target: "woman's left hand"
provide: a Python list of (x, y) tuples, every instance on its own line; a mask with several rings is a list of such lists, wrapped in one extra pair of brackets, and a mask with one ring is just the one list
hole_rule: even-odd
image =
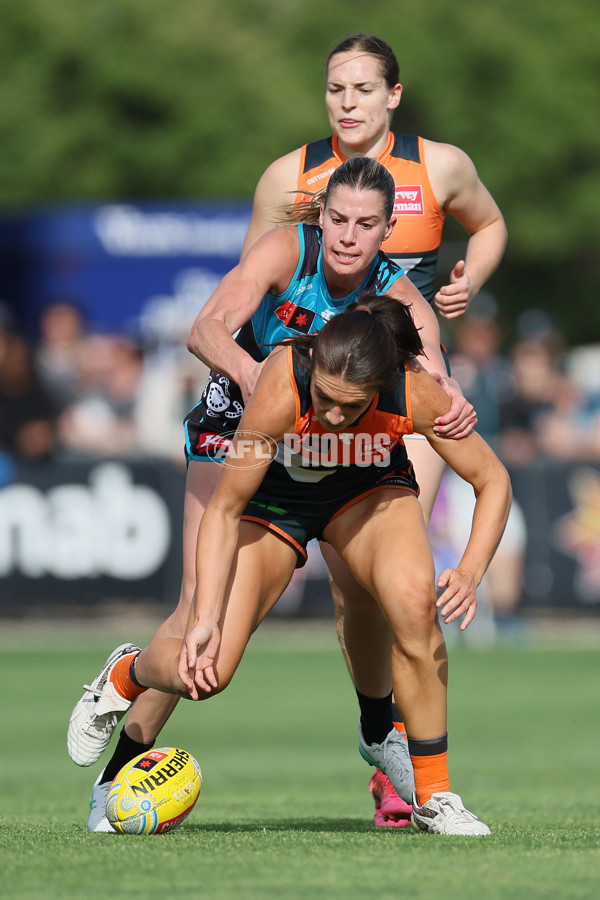
[(450, 275), (450, 283), (442, 287), (435, 295), (434, 302), (439, 312), (444, 318), (452, 319), (464, 314), (468, 306), (469, 301), (473, 294), (473, 288), (470, 277), (467, 272), (464, 260), (459, 260), (455, 265)]
[(475, 580), (469, 572), (447, 568), (440, 575), (437, 582), (438, 589), (446, 588), (436, 602), (436, 606), (439, 610), (445, 624), (449, 624), (460, 616), (464, 616), (463, 620), (460, 625), (460, 630), (465, 630), (473, 619), (476, 611), (477, 604)]
[(434, 424), (434, 431), (437, 436), (457, 440), (468, 436), (476, 426), (478, 420), (474, 407), (464, 396), (454, 381), (437, 373), (431, 373), (432, 377), (439, 383), (451, 400), (451, 406), (447, 413), (435, 419)]

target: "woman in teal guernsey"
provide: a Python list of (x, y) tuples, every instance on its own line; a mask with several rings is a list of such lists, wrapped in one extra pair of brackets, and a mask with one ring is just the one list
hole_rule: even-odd
[[(371, 290), (384, 293), (403, 277), (404, 271), (379, 250), (359, 285), (341, 297), (332, 297), (323, 268), (322, 231), (316, 226), (303, 224), (294, 227), (299, 247), (298, 262), (290, 282), (281, 293), (267, 293), (251, 318), (241, 329), (235, 343), (256, 362), (261, 363), (275, 346), (294, 335), (313, 333), (319, 330), (329, 319), (355, 301), (360, 291)], [(212, 370), (200, 403), (190, 412), (185, 421), (187, 458), (200, 460), (213, 457), (223, 446), (222, 436), (231, 436), (238, 424), (243, 410), (244, 398), (237, 384), (219, 372)]]
[[(447, 654), (436, 612), (448, 623), (462, 617), (461, 628), (467, 628), (475, 613), (477, 588), (501, 538), (510, 505), (510, 484), (504, 466), (476, 432), (459, 442), (436, 437), (434, 422), (449, 406), (448, 396), (415, 359), (423, 349), (408, 307), (388, 297), (367, 295), (351, 308), (332, 318), (318, 333), (273, 351), (266, 363), (232, 442), (199, 530), (196, 559), (196, 591), (189, 618), (181, 637), (157, 637), (143, 650), (130, 646), (117, 649), (90, 691), (96, 698), (92, 705), (83, 697), (73, 715), (72, 740), (85, 742), (107, 703), (128, 705), (150, 688), (201, 701), (228, 687), (251, 636), (287, 586), (295, 567), (304, 562), (307, 542), (314, 536), (330, 544), (373, 598), (372, 615), (383, 614), (393, 635), (390, 656), (394, 692), (403, 708), (407, 732), (407, 747), (414, 770), (412, 823), (418, 830), (447, 835), (488, 836), (490, 829), (465, 808), (460, 796), (451, 790), (447, 759)], [(457, 568), (444, 570), (436, 580), (416, 483), (402, 438), (415, 430), (422, 434), (451, 467), (473, 487), (476, 499), (471, 535)]]
[[(182, 588), (178, 607), (158, 629), (157, 637), (182, 638), (196, 587), (195, 552), (199, 524), (221, 469), (208, 459), (234, 432), (243, 406), (251, 395), (271, 346), (283, 338), (315, 332), (356, 298), (359, 290), (372, 289), (409, 304), (425, 349), (421, 362), (432, 373), (446, 372), (440, 349), (439, 326), (434, 312), (397, 265), (378, 252), (381, 244), (393, 229), (394, 182), (388, 172), (375, 159), (354, 157), (339, 167), (330, 180), (326, 198), (320, 212), (320, 227), (280, 227), (262, 236), (238, 266), (227, 274), (196, 320), (188, 343), (190, 350), (214, 369), (203, 402), (189, 415), (186, 425), (188, 457), (184, 519)], [(389, 775), (397, 790), (410, 798), (412, 775), (405, 741), (393, 727), (390, 700), (384, 717), (379, 707), (390, 691), (389, 630), (384, 618), (373, 612), (371, 598), (363, 590), (347, 611), (360, 640), (353, 642), (351, 666), (364, 674), (355, 682), (361, 709), (361, 749), (372, 751), (373, 765), (385, 756), (385, 767), (398, 766), (395, 774)], [(103, 812), (103, 799), (114, 776), (125, 763), (151, 746), (173, 710), (178, 698), (151, 690), (139, 698), (131, 710), (109, 763), (97, 778), (92, 792), (89, 830), (111, 830)], [(476, 420), (472, 407), (448, 378), (443, 380), (450, 408), (441, 412), (434, 425), (438, 434), (448, 438), (462, 438), (471, 431)], [(69, 744), (69, 752), (77, 765), (93, 765), (110, 740), (99, 737), (84, 748)], [(329, 568), (337, 565), (336, 580), (343, 580), (342, 562), (328, 545), (323, 545)], [(377, 728), (368, 724), (375, 716)]]

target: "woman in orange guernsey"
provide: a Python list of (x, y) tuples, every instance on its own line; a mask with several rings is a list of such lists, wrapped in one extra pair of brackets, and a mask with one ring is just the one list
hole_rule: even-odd
[[(383, 39), (360, 32), (340, 42), (329, 54), (326, 65), (326, 105), (332, 136), (305, 145), (274, 161), (263, 174), (255, 191), (252, 215), (242, 254), (246, 253), (261, 235), (273, 227), (273, 211), (286, 204), (292, 195), (300, 202), (324, 189), (333, 171), (347, 159), (356, 156), (369, 156), (377, 159), (393, 176), (396, 187), (396, 229), (382, 245), (383, 251), (401, 265), (426, 299), (445, 317), (453, 318), (464, 313), (470, 299), (478, 292), (499, 264), (506, 246), (506, 229), (500, 209), (479, 178), (473, 162), (463, 151), (452, 145), (390, 130), (392, 115), (400, 104), (403, 89), (399, 81), (399, 65), (393, 50)], [(435, 271), (446, 215), (456, 219), (469, 235), (465, 259), (456, 261), (450, 276), (450, 283), (435, 291)]]
[[(415, 781), (412, 824), (421, 831), (451, 835), (488, 835), (490, 829), (466, 809), (459, 795), (451, 791), (448, 771), (446, 721), (447, 657), (437, 611), (447, 623), (462, 617), (461, 628), (467, 628), (476, 611), (476, 590), (500, 540), (510, 505), (510, 485), (505, 469), (483, 439), (473, 432), (461, 442), (437, 437), (433, 422), (450, 405), (447, 395), (415, 359), (424, 349), (408, 307), (390, 298), (370, 293), (329, 321), (317, 334), (298, 338), (270, 354), (230, 447), (215, 491), (201, 522), (197, 550), (197, 589), (184, 639), (157, 638), (142, 651), (129, 648), (113, 661), (104, 684), (97, 687), (101, 702), (106, 691), (116, 691), (129, 703), (149, 687), (202, 701), (228, 687), (252, 634), (286, 588), (295, 567), (305, 563), (307, 541), (316, 537), (331, 544), (383, 613), (391, 629), (393, 688), (403, 709)], [(442, 596), (436, 599), (436, 582), (416, 482), (402, 437), (416, 429), (472, 487), (477, 497), (470, 540), (456, 569), (445, 569), (436, 581)]]

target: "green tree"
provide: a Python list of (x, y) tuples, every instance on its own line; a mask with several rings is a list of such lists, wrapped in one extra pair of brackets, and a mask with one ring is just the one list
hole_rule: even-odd
[[(600, 317), (589, 317), (600, 283), (595, 257), (600, 220), (600, 16), (588, 0), (553, 5), (544, 0), (449, 3), (445, 0), (383, 0), (367, 5), (361, 0), (117, 0), (64, 0), (59, 5), (40, 0), (1, 0), (0, 53), (5, 69), (0, 100), (0, 203), (6, 211), (48, 202), (152, 198), (249, 199), (260, 174), (273, 158), (329, 131), (323, 103), (324, 58), (335, 43), (350, 32), (363, 29), (384, 36), (398, 52), (405, 91), (395, 124), (399, 128), (465, 148), (506, 215), (510, 236), (506, 260), (490, 284), (513, 319), (524, 306), (537, 305), (552, 311), (572, 340), (600, 340)], [(450, 224), (448, 237), (462, 237)]]

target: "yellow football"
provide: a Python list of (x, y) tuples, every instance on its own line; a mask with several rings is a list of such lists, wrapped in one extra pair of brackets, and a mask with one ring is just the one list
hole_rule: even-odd
[(122, 768), (113, 781), (106, 801), (106, 815), (112, 827), (118, 832), (125, 834), (162, 834), (179, 826), (189, 814), (197, 801), (202, 785), (202, 773), (197, 760), (185, 750), (168, 747), (142, 753)]

